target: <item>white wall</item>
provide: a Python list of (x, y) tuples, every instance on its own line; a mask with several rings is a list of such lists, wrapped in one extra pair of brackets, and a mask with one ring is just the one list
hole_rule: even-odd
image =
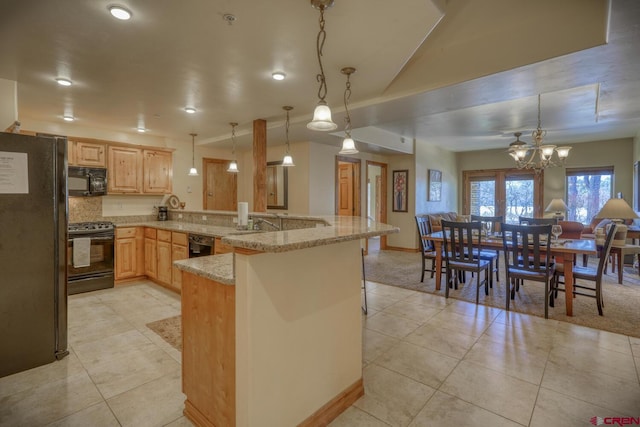
[(12, 125), (18, 118), (17, 84), (17, 82), (0, 78), (0, 100), (3, 100), (0, 103), (0, 131), (3, 131)]

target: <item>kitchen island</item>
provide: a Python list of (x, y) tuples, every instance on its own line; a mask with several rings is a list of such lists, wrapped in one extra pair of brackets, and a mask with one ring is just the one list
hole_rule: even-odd
[(182, 270), (183, 362), (183, 392), (187, 395), (184, 414), (198, 426), (270, 426), (325, 425), (365, 393), (362, 380), (361, 298), (361, 239), (398, 232), (398, 228), (357, 217), (325, 217), (326, 227), (226, 236), (222, 241), (234, 248), (234, 253), (179, 261), (174, 264)]

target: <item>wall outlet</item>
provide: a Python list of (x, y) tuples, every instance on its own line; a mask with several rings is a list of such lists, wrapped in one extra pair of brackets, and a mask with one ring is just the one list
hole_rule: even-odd
[(178, 219), (182, 219), (183, 217), (183, 215), (182, 214), (178, 214)]
[(202, 218), (203, 221), (206, 221), (207, 220), (207, 216), (205, 215), (203, 215)]
[(192, 191), (192, 190), (191, 186), (187, 186), (187, 193), (191, 193)]

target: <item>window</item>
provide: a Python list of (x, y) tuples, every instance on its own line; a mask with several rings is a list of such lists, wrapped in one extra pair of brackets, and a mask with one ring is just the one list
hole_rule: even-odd
[(613, 166), (608, 167), (575, 169), (566, 168), (567, 214), (567, 219), (571, 221), (577, 221), (587, 225), (591, 220), (600, 210), (603, 206), (612, 196)]
[(464, 189), (464, 213), (486, 216), (503, 215), (506, 223), (519, 223), (519, 216), (542, 216), (540, 208), (542, 196), (542, 177), (529, 170), (507, 169), (498, 170), (463, 171)]

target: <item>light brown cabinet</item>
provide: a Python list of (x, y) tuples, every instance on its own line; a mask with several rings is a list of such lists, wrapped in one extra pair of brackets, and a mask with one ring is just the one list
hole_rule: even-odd
[(68, 140), (68, 163), (71, 165), (93, 167), (106, 167), (106, 145), (102, 143), (97, 143), (81, 141)]
[(172, 267), (171, 258), (172, 254), (171, 239), (171, 232), (166, 230), (157, 230), (157, 243), (156, 247), (157, 263), (157, 280), (165, 284), (170, 285), (172, 282)]
[(214, 250), (214, 254), (222, 254), (229, 253), (233, 252), (233, 246), (228, 245), (223, 243), (221, 239), (222, 238), (216, 237), (218, 238), (215, 238)]
[(152, 228), (145, 228), (144, 258), (145, 262), (145, 275), (154, 280), (157, 276), (157, 264), (156, 241), (156, 229)]
[(178, 260), (187, 259), (189, 256), (188, 245), (188, 241), (187, 234), (184, 233), (172, 232), (172, 287), (181, 292), (182, 286), (182, 275), (180, 270), (173, 266), (173, 262)]
[(145, 149), (143, 152), (143, 192), (153, 194), (170, 194), (172, 191), (172, 153), (163, 151), (151, 150)]
[(108, 146), (108, 193), (136, 193), (138, 194), (142, 192), (142, 163), (141, 150), (136, 148), (113, 146)]
[(141, 265), (143, 251), (142, 242), (142, 227), (124, 227), (122, 228), (116, 228), (115, 255), (115, 281), (142, 276), (144, 272)]

